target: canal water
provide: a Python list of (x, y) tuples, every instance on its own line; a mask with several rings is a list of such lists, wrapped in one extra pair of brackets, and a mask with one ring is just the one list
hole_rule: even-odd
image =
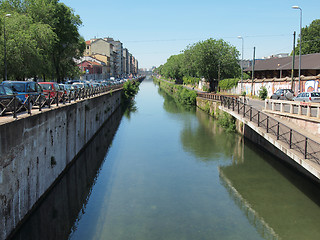
[(145, 240), (149, 240), (264, 239), (320, 239), (320, 191), (318, 186), (301, 176), (297, 172), (283, 164), (278, 159), (237, 135), (232, 133), (227, 133), (217, 125), (213, 119), (198, 109), (191, 108), (187, 109), (176, 104), (174, 100), (154, 84), (150, 77), (142, 82), (134, 105), (124, 112), (119, 109), (105, 125), (72, 166), (12, 239), (64, 239)]

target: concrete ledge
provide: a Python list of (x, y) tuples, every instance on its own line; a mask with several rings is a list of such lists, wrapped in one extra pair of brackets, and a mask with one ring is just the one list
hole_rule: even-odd
[(292, 118), (300, 119), (306, 121), (314, 122), (316, 123), (320, 123), (320, 119), (315, 117), (308, 117), (304, 115), (292, 114), (286, 112), (282, 112), (269, 110), (262, 110), (263, 112), (270, 113), (275, 115), (284, 116)]

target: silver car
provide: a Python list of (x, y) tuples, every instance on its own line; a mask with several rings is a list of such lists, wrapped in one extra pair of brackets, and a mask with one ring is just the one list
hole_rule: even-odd
[(297, 96), (293, 98), (294, 101), (307, 102), (320, 102), (320, 92), (302, 92), (297, 95)]

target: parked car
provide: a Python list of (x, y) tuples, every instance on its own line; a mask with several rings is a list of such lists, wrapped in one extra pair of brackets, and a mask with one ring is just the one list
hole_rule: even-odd
[(49, 98), (49, 94), (50, 95), (50, 99), (52, 99), (56, 98), (57, 94), (59, 99), (62, 97), (64, 91), (60, 90), (59, 84), (55, 82), (39, 82), (39, 85), (43, 88), (43, 92), (44, 92), (47, 99)]
[(294, 92), (290, 89), (279, 89), (277, 90), (272, 94), (270, 98), (272, 99), (283, 100), (293, 100), (294, 94)]
[[(37, 104), (36, 103), (37, 98), (38, 100), (39, 95), (43, 93), (41, 86), (38, 83), (30, 81), (3, 81), (1, 84), (11, 89), (13, 92), (18, 94), (17, 97), (23, 102), (21, 103), (26, 103), (27, 98), (30, 97), (30, 103), (33, 105)], [(43, 100), (45, 99), (40, 99)]]
[(9, 88), (3, 85), (0, 85), (0, 115), (2, 115), (6, 112), (13, 112), (15, 107), (16, 109), (16, 110), (20, 108), (22, 104), (22, 102), (20, 98), (16, 98), (15, 103), (14, 102), (14, 92)]
[(307, 102), (320, 102), (320, 92), (302, 92), (297, 95), (297, 96), (293, 98), (294, 101)]

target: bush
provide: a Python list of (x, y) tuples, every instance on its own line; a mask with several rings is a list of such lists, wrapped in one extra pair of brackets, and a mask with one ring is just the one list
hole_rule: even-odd
[(195, 85), (199, 83), (200, 79), (201, 78), (192, 77), (188, 76), (184, 76), (183, 79), (183, 83), (186, 85)]
[(226, 129), (227, 132), (235, 132), (236, 130), (235, 118), (231, 115), (225, 112), (222, 113), (217, 116), (218, 122), (219, 125)]
[(139, 89), (139, 82), (133, 81), (129, 81), (128, 79), (128, 81), (124, 83), (123, 88), (123, 98), (124, 102), (129, 101), (136, 95)]
[(194, 105), (196, 104), (196, 100), (197, 94), (195, 91), (189, 90), (185, 88), (179, 88), (176, 94), (177, 94), (177, 98), (180, 103), (186, 105)]
[(208, 92), (209, 92), (210, 89), (209, 89), (205, 84), (202, 88), (203, 91)]
[(235, 78), (233, 79), (224, 79), (219, 81), (218, 86), (219, 86), (221, 90), (228, 90), (236, 86), (237, 86), (239, 79)]
[(267, 91), (266, 87), (262, 86), (259, 91), (259, 98), (263, 100), (265, 100), (267, 97), (268, 92)]

